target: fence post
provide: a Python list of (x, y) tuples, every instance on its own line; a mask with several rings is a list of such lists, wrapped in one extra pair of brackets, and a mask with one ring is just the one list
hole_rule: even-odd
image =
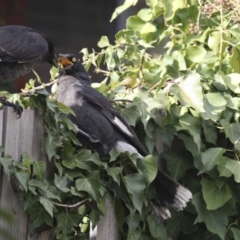
[[(4, 155), (9, 155), (16, 161), (20, 161), (22, 152), (27, 152), (37, 160), (46, 160), (46, 157), (44, 143), (44, 131), (41, 118), (36, 110), (30, 109), (24, 110), (20, 119), (17, 119), (17, 115), (13, 112), (12, 108), (4, 107), (0, 112), (0, 135), (1, 133), (0, 143), (5, 149)], [(13, 217), (14, 221), (11, 223), (6, 223), (0, 219), (0, 226), (12, 234), (16, 239), (23, 240), (53, 240), (53, 229), (50, 231), (37, 234), (33, 234), (29, 233), (29, 223), (30, 221), (28, 215), (24, 212), (23, 203), (18, 193), (14, 192), (12, 187), (7, 178), (1, 169), (0, 180), (0, 206), (10, 213)]]
[[(117, 222), (115, 216), (115, 211), (113, 206), (111, 202), (106, 198), (105, 201), (105, 215), (101, 217), (100, 217), (98, 224), (90, 236), (90, 240), (121, 240), (121, 236), (120, 231), (118, 227)], [(94, 233), (95, 231), (95, 235), (94, 237)]]

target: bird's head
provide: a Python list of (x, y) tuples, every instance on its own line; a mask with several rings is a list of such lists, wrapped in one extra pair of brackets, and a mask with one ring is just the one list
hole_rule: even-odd
[(60, 75), (62, 74), (74, 76), (76, 78), (81, 81), (83, 80), (85, 83), (90, 84), (91, 82), (91, 81), (88, 74), (83, 66), (80, 61), (74, 54), (69, 54), (59, 54), (59, 57), (58, 62), (59, 60)]
[(58, 64), (58, 59), (56, 53), (55, 47), (53, 42), (48, 36), (44, 35), (41, 35), (44, 37), (48, 44), (48, 53), (46, 55), (44, 60), (46, 61), (57, 68), (58, 68), (59, 62)]

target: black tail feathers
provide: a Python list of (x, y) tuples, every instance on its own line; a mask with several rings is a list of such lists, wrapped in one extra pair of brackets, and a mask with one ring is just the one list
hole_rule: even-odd
[(154, 179), (155, 189), (156, 193), (160, 202), (161, 203), (156, 206), (161, 216), (165, 219), (170, 218), (171, 216), (170, 212), (167, 207), (171, 207), (178, 211), (183, 210), (186, 206), (189, 201), (192, 197), (192, 193), (186, 188), (167, 175), (161, 171), (158, 171), (158, 173), (155, 180)]

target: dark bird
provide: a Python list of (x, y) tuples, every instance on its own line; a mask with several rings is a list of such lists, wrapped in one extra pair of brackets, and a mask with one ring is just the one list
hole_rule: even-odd
[[(72, 109), (76, 116), (70, 114), (69, 117), (77, 128), (79, 141), (86, 147), (98, 152), (100, 156), (107, 156), (110, 150), (114, 149), (118, 152), (123, 152), (127, 151), (131, 154), (136, 153), (139, 158), (145, 157), (148, 153), (131, 128), (106, 98), (100, 93), (91, 87), (88, 75), (81, 63), (73, 54), (60, 54), (59, 57), (60, 64), (59, 85), (57, 96), (57, 100)], [(170, 206), (178, 211), (183, 209), (188, 201), (192, 198), (192, 193), (186, 188), (164, 173), (159, 170), (155, 179), (153, 182), (158, 199), (161, 204), (158, 208), (160, 213), (164, 219), (171, 217), (168, 207)]]
[(51, 39), (47, 36), (39, 33), (35, 30), (29, 27), (24, 26), (12, 25), (0, 27), (0, 84), (8, 83), (17, 80), (21, 76), (26, 74), (36, 67), (39, 63), (43, 62), (47, 62), (57, 67), (58, 67), (56, 54), (54, 45)]

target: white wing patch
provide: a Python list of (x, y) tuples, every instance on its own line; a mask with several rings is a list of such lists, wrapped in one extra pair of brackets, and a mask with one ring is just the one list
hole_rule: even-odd
[(135, 137), (133, 135), (125, 125), (123, 122), (122, 124), (122, 122), (119, 118), (115, 116), (115, 118), (113, 120), (114, 122), (123, 132), (132, 137)]
[(136, 148), (133, 147), (133, 146), (126, 142), (122, 141), (117, 141), (114, 146), (114, 149), (118, 152), (124, 152), (128, 151), (131, 155), (132, 154), (136, 153), (137, 154), (139, 158), (143, 158), (144, 157), (140, 154), (139, 153)]
[(91, 142), (99, 142), (99, 140), (97, 139), (92, 138), (90, 135), (83, 131), (75, 124), (74, 125), (75, 127), (77, 132), (78, 132), (89, 139)]

